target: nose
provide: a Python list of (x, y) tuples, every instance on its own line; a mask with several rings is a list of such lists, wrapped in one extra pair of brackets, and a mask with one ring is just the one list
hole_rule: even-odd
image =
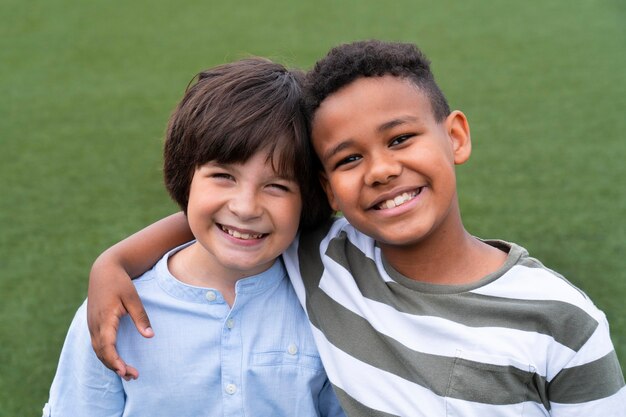
[(262, 207), (259, 201), (259, 197), (254, 189), (243, 189), (241, 188), (237, 190), (233, 190), (233, 194), (229, 200), (228, 205), (229, 210), (242, 220), (249, 220), (257, 218), (261, 216), (263, 211)]
[(368, 170), (364, 179), (367, 185), (372, 186), (386, 184), (398, 176), (399, 176), (402, 170), (402, 165), (394, 156), (386, 152), (381, 152), (373, 157), (368, 167)]

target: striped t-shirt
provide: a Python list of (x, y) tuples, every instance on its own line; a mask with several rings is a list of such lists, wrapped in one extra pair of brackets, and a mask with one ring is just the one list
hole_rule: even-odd
[(561, 276), (545, 267), (520, 246), (502, 241), (486, 241), (509, 254), (501, 269), (470, 285), (436, 285), (417, 282), (401, 275), (386, 263), (374, 241), (356, 230), (344, 219), (338, 219), (328, 228), (300, 237), (285, 254), (285, 262), (297, 294), (309, 317), (324, 366), (346, 413), (352, 416), (548, 416), (589, 417), (626, 416), (626, 392), (623, 375), (612, 344), (605, 316), (586, 295)]

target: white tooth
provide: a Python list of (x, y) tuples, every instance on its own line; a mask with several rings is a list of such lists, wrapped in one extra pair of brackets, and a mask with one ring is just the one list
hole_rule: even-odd
[(405, 202), (410, 200), (411, 199), (411, 195), (408, 193), (403, 193), (402, 195), (403, 199)]
[(244, 233), (242, 235), (241, 233), (241, 238), (245, 240), (251, 239), (249, 238), (251, 237), (250, 234)]
[(387, 203), (387, 208), (390, 209), (396, 207), (396, 205), (394, 201), (395, 200), (388, 200)]
[(237, 238), (241, 238), (241, 234), (237, 231), (233, 231), (232, 234), (232, 235)]
[(405, 201), (402, 195), (395, 197), (394, 200), (393, 200), (396, 206), (400, 205)]

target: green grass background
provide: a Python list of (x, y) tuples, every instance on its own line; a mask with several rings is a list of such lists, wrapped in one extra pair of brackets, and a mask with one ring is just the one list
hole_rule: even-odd
[(249, 55), (265, 56), (307, 69), (333, 45), (351, 40), (375, 38), (416, 42), (432, 60), (434, 71), (452, 106), (465, 111), (471, 123), (474, 151), (470, 162), (459, 169), (460, 199), (466, 225), (473, 234), (516, 241), (587, 292), (608, 317), (622, 366), (626, 366), (626, 228), (625, 147), (626, 117), (626, 3), (620, 0), (488, 1), (361, 0), (300, 2), (281, 0), (202, 1), (0, 0), (0, 416), (38, 416), (45, 401), (68, 324), (86, 293), (88, 270), (94, 258), (105, 248), (147, 224), (176, 210), (162, 187), (160, 170), (162, 134), (169, 114), (192, 76), (203, 68)]

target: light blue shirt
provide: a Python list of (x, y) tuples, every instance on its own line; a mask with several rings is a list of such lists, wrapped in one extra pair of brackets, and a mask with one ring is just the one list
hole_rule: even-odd
[(138, 333), (129, 317), (123, 317), (118, 334), (117, 349), (122, 358), (140, 371), (138, 380), (126, 382), (102, 364), (92, 351), (86, 318), (86, 302), (79, 308), (69, 330), (44, 412), (44, 417), (174, 416), (178, 417), (219, 416), (344, 416), (323, 369), (306, 316), (295, 294), (280, 259), (265, 273), (239, 280), (236, 285), (236, 299), (231, 309), (217, 290), (185, 285), (169, 274), (167, 260), (179, 247), (163, 257), (154, 268), (134, 281), (155, 332), (154, 338), (145, 339)]

